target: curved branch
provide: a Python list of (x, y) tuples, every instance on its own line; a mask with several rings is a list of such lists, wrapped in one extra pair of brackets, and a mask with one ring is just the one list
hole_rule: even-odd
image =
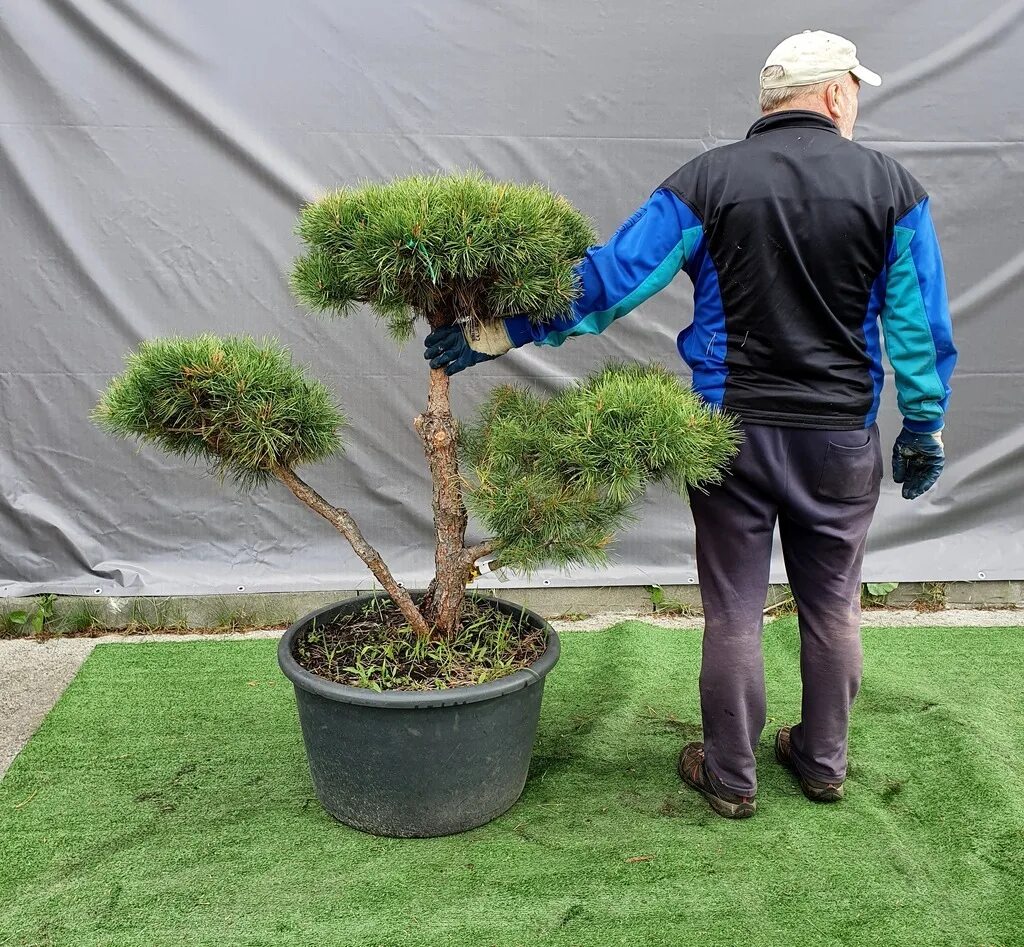
[(366, 541), (354, 520), (348, 512), (332, 505), (296, 475), (291, 469), (284, 467), (274, 467), (273, 472), (298, 499), (333, 525), (349, 542), (354, 550), (378, 580), (416, 632), (423, 637), (430, 637), (431, 633), (429, 626), (406, 590), (399, 585), (378, 552)]
[(472, 566), (480, 559), (495, 551), (498, 547), (499, 543), (497, 539), (489, 539), (472, 546), (466, 547), (463, 551), (467, 565)]

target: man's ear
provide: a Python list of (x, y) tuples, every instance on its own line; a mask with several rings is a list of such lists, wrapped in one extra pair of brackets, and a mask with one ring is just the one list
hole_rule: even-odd
[(834, 119), (838, 119), (841, 114), (841, 108), (839, 104), (839, 100), (843, 93), (840, 82), (829, 83), (825, 90), (825, 98), (826, 106), (829, 112)]

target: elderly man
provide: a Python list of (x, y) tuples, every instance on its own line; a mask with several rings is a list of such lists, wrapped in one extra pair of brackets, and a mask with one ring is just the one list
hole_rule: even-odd
[(435, 331), (426, 339), (427, 359), (451, 373), (530, 342), (558, 346), (568, 337), (598, 333), (667, 285), (681, 268), (694, 283), (694, 321), (678, 336), (678, 348), (704, 401), (736, 415), (745, 435), (740, 452), (722, 485), (691, 494), (705, 623), (700, 690), (704, 740), (682, 749), (679, 775), (725, 817), (744, 818), (756, 810), (755, 749), (767, 717), (761, 637), (775, 523), (779, 525), (786, 568), (800, 617), (802, 696), (801, 721), (776, 733), (775, 757), (794, 772), (807, 798), (824, 802), (842, 799), (847, 763), (848, 718), (862, 672), (859, 595), (866, 536), (879, 495), (882, 463), (876, 419), (883, 383), (879, 325), (893, 370), (904, 427), (893, 448), (893, 477), (909, 500), (933, 487), (945, 463), (941, 433), (955, 357), (941, 260), (925, 190), (897, 161), (852, 141), (860, 84), (880, 85), (880, 77), (859, 64), (853, 43), (829, 33), (807, 31), (784, 40), (769, 56), (760, 76), (760, 117), (741, 141), (704, 152), (672, 174), (603, 246), (590, 248), (577, 268), (582, 292), (566, 315), (540, 327), (521, 315), (471, 340), (456, 326)]

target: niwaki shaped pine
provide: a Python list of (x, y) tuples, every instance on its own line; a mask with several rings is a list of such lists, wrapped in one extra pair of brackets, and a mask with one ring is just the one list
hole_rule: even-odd
[[(299, 478), (296, 468), (339, 452), (345, 419), (326, 388), (295, 365), (276, 341), (206, 335), (148, 341), (127, 357), (125, 372), (113, 380), (94, 412), (95, 420), (113, 435), (147, 441), (251, 488), (278, 479), (301, 501), (332, 523), (345, 537), (420, 635), (449, 635), (457, 626), (477, 560), (491, 554), (503, 565), (529, 571), (544, 565), (603, 564), (615, 533), (630, 521), (630, 510), (650, 483), (662, 483), (677, 491), (717, 481), (738, 446), (737, 430), (728, 415), (710, 409), (663, 367), (613, 364), (545, 399), (517, 386), (500, 386), (479, 408), (475, 421), (460, 429), (451, 413), (448, 375), (430, 369), (426, 410), (413, 422), (423, 441), (433, 484), (435, 577), (417, 606), (346, 511), (328, 502)], [(566, 310), (578, 291), (573, 267), (596, 237), (589, 222), (563, 198), (541, 187), (494, 181), (474, 173), (414, 177), (338, 190), (303, 208), (297, 230), (307, 247), (290, 274), (294, 294), (311, 309), (345, 315), (366, 304), (396, 340), (408, 340), (420, 319), (432, 328), (459, 323), (472, 333), (478, 324), (520, 313), (541, 323)], [(467, 546), (468, 506), (489, 536)]]

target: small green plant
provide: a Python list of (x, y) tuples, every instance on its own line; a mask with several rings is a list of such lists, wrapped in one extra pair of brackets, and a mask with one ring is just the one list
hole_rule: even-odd
[(210, 627), (226, 631), (239, 632), (248, 630), (257, 627), (247, 609), (240, 607), (229, 602), (222, 602), (212, 611), (209, 622)]
[(287, 626), (299, 616), (291, 615), (284, 615), (270, 605), (261, 604), (258, 600), (254, 602), (239, 601), (233, 596), (225, 596), (218, 599), (213, 608), (206, 617), (210, 627), (222, 631), (242, 631)]
[(8, 613), (7, 620), (14, 626), (23, 629), (26, 633), (38, 635), (42, 633), (46, 624), (54, 615), (56, 596), (50, 592), (39, 597), (30, 609), (19, 610)]
[(162, 630), (172, 631), (184, 629), (187, 625), (186, 616), (182, 604), (171, 598), (148, 598), (138, 597), (131, 600), (127, 614), (120, 624), (124, 631), (130, 634), (147, 634)]
[(865, 583), (862, 587), (861, 601), (862, 607), (876, 607), (885, 605), (889, 596), (899, 588), (899, 583), (891, 582), (883, 583)]
[(798, 609), (795, 598), (790, 585), (782, 584), (772, 588), (770, 592), (770, 601), (764, 609), (764, 615), (770, 615), (773, 619), (797, 614)]
[(923, 611), (939, 611), (946, 607), (947, 601), (946, 584), (942, 582), (923, 582), (914, 603), (915, 607)]
[(540, 656), (546, 643), (541, 632), (518, 619), (489, 605), (486, 598), (468, 598), (461, 627), (453, 637), (426, 639), (414, 633), (381, 598), (365, 606), (360, 616), (337, 624), (314, 624), (296, 643), (296, 653), (304, 665), (319, 676), (347, 685), (376, 690), (436, 690), (455, 686), (479, 684), (504, 677)]
[(61, 633), (82, 634), (100, 630), (105, 627), (102, 608), (97, 604), (87, 601), (75, 605), (57, 617), (56, 623)]
[(650, 585), (648, 589), (653, 611), (655, 615), (670, 616), (691, 617), (696, 614), (696, 609), (685, 603), (668, 599), (662, 585)]
[(0, 610), (0, 638), (6, 638), (21, 637), (23, 634), (23, 626), (14, 623), (11, 619), (12, 610), (8, 609)]

